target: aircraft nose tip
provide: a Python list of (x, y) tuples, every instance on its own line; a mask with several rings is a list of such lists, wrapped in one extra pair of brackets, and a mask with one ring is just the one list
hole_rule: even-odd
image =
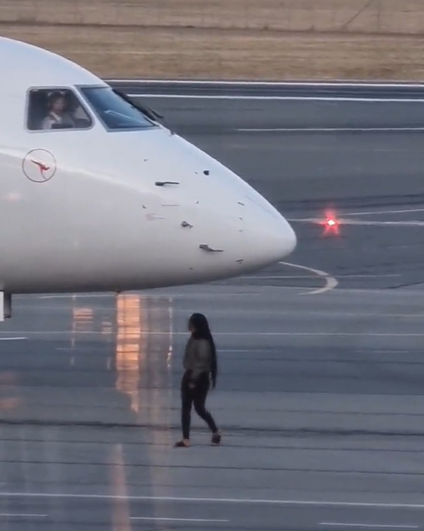
[(270, 225), (268, 229), (262, 235), (261, 239), (263, 247), (264, 255), (270, 263), (277, 262), (289, 255), (294, 251), (297, 245), (297, 238), (293, 229), (287, 221), (281, 215), (281, 219)]
[(258, 223), (258, 215), (254, 217), (255, 221), (255, 228), (250, 224), (250, 249), (251, 265), (261, 268), (279, 262), (292, 253), (297, 248), (297, 237), (295, 232), (286, 219), (281, 215), (274, 212), (272, 216), (260, 216), (262, 222)]
[(286, 227), (284, 230), (283, 243), (282, 248), (283, 246), (284, 257), (290, 254), (296, 249), (297, 245), (297, 237), (295, 232), (291, 225), (285, 220)]

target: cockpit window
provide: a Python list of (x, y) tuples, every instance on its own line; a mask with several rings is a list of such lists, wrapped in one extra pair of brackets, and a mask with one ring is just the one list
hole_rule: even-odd
[(82, 87), (80, 90), (87, 100), (93, 110), (109, 130), (137, 130), (155, 127), (157, 125), (152, 121), (139, 109), (117, 93), (111, 87)]
[(89, 129), (92, 125), (92, 120), (85, 110), (74, 92), (69, 89), (41, 89), (32, 89), (29, 94), (27, 126), (30, 131), (36, 131), (56, 129), (67, 130)]

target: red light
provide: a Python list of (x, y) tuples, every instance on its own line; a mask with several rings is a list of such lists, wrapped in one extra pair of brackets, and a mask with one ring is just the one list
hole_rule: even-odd
[(325, 215), (325, 223), (324, 221), (325, 229), (325, 235), (329, 232), (336, 233), (334, 234), (339, 234), (339, 223), (336, 217), (333, 213), (327, 212)]

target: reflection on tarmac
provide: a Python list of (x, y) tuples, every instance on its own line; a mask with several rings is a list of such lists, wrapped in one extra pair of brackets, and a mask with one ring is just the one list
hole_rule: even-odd
[[(37, 330), (46, 332), (27, 342), (1, 344), (0, 372), (0, 490), (11, 492), (71, 492), (81, 489), (109, 490), (118, 497), (102, 517), (116, 531), (131, 531), (129, 507), (125, 499), (129, 484), (141, 475), (143, 484), (151, 488), (152, 495), (161, 495), (155, 487), (166, 472), (157, 466), (158, 449), (172, 442), (168, 432), (171, 424), (172, 360), (171, 298), (153, 298), (136, 294), (124, 294), (114, 297), (106, 298), (76, 296), (39, 302), (37, 309)], [(59, 529), (67, 529), (74, 517), (78, 521), (94, 518), (84, 513), (78, 516), (66, 514), (66, 503), (60, 499), (46, 499), (40, 514), (47, 514), (49, 523), (57, 525)], [(33, 514), (34, 510), (24, 509), (3, 497), (0, 501), (0, 529), (8, 529), (17, 514)], [(33, 310), (23, 305), (21, 328), (28, 328)], [(60, 338), (49, 333), (57, 330), (65, 332)], [(149, 431), (151, 423), (161, 428)], [(28, 529), (37, 524), (28, 522)]]
[(139, 296), (123, 296), (121, 295), (116, 298), (116, 320), (117, 324), (116, 345), (116, 363), (117, 379), (116, 386), (117, 390), (129, 396), (131, 400), (131, 408), (134, 412), (138, 413), (140, 405), (139, 402), (139, 374), (143, 369), (145, 353), (146, 353), (146, 340), (143, 334), (144, 324), (144, 315), (142, 311), (141, 301)]
[[(171, 300), (151, 299), (137, 295), (119, 295), (116, 300), (117, 317), (116, 350), (117, 390), (128, 395), (131, 400), (131, 408), (137, 415), (137, 425), (144, 423), (170, 427), (170, 404), (172, 357), (172, 328), (168, 320), (171, 314), (170, 310)], [(115, 457), (113, 479), (118, 498), (114, 502), (113, 520), (114, 524), (114, 531), (129, 531), (131, 527), (127, 500), (123, 499), (127, 496), (125, 465), (125, 451), (119, 443), (112, 449)], [(148, 463), (144, 469), (151, 485), (151, 496), (159, 496), (163, 493), (157, 487), (167, 470), (158, 467), (156, 448), (172, 443), (166, 430), (153, 430), (151, 444), (147, 445)], [(163, 508), (155, 504), (153, 508), (156, 514), (163, 514)], [(162, 370), (166, 359), (166, 371)], [(163, 333), (170, 330), (169, 336)], [(145, 415), (139, 415), (142, 410)], [(171, 482), (169, 477), (166, 483)]]

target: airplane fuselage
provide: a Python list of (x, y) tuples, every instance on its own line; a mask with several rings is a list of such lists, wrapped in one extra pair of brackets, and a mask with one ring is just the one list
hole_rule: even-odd
[[(5, 39), (0, 39), (0, 68), (11, 73), (6, 84), (0, 90), (0, 241), (0, 291), (7, 293), (53, 293), (133, 290), (203, 282), (236, 276), (265, 267), (289, 254), (297, 243), (294, 232), (282, 216), (255, 190), (222, 164), (159, 124), (140, 117), (140, 127), (135, 127), (138, 118), (131, 115), (133, 109), (122, 107), (108, 85), (90, 73), (64, 59), (43, 50)], [(77, 101), (86, 120), (71, 128), (48, 129), (46, 124), (56, 118), (42, 116), (35, 104), (45, 92), (63, 90)], [(32, 68), (15, 66), (25, 62)]]

